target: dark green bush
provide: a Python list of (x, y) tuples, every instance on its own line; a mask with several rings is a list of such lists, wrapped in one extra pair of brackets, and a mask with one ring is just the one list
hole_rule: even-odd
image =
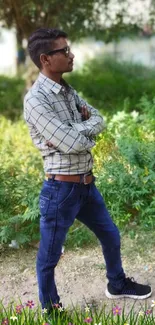
[[(150, 69), (138, 64), (119, 62), (110, 59), (99, 57), (88, 62), (81, 71), (77, 71), (70, 74), (67, 77), (68, 82), (79, 92), (81, 92), (90, 103), (94, 106), (103, 111), (103, 113), (113, 113), (119, 110), (125, 109), (128, 112), (136, 109), (136, 106), (140, 99), (144, 94), (148, 96), (148, 99), (153, 99), (154, 95), (155, 83), (155, 70)], [(139, 107), (139, 111), (143, 108)]]
[(15, 77), (14, 78), (10, 78), (5, 76), (0, 76), (0, 115), (2, 115), (12, 120), (19, 118), (22, 113), (23, 109), (23, 98), (25, 86), (25, 83), (23, 79)]

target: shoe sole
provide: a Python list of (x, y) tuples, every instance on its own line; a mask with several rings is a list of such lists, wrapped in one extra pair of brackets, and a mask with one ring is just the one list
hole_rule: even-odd
[(151, 290), (151, 292), (147, 294), (142, 296), (130, 295), (125, 294), (123, 295), (124, 294), (118, 295), (114, 295), (110, 294), (108, 290), (106, 288), (105, 293), (106, 297), (110, 299), (115, 299), (124, 298), (128, 298), (140, 300), (145, 299), (151, 296), (152, 292)]

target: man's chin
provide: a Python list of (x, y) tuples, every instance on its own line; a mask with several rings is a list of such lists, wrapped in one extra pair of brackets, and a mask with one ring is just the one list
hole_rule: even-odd
[(70, 65), (65, 69), (66, 70), (61, 73), (65, 73), (72, 72), (73, 68), (73, 65)]

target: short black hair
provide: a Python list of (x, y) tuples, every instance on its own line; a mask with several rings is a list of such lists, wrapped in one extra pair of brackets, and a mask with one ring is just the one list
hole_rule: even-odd
[(38, 29), (34, 32), (31, 35), (28, 40), (28, 48), (29, 54), (32, 60), (39, 69), (41, 68), (40, 56), (42, 53), (46, 53), (51, 50), (52, 40), (53, 42), (57, 39), (61, 37), (67, 38), (68, 35), (63, 31), (58, 29), (46, 28), (41, 28), (39, 29)]

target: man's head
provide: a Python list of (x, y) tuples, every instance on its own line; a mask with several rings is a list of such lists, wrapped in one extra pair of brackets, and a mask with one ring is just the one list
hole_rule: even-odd
[(58, 73), (63, 74), (61, 73), (72, 71), (73, 67), (73, 61), (74, 55), (70, 51), (67, 41), (67, 34), (61, 30), (55, 29), (40, 28), (31, 35), (28, 40), (28, 48), (31, 59), (40, 70), (45, 70), (51, 73)]

